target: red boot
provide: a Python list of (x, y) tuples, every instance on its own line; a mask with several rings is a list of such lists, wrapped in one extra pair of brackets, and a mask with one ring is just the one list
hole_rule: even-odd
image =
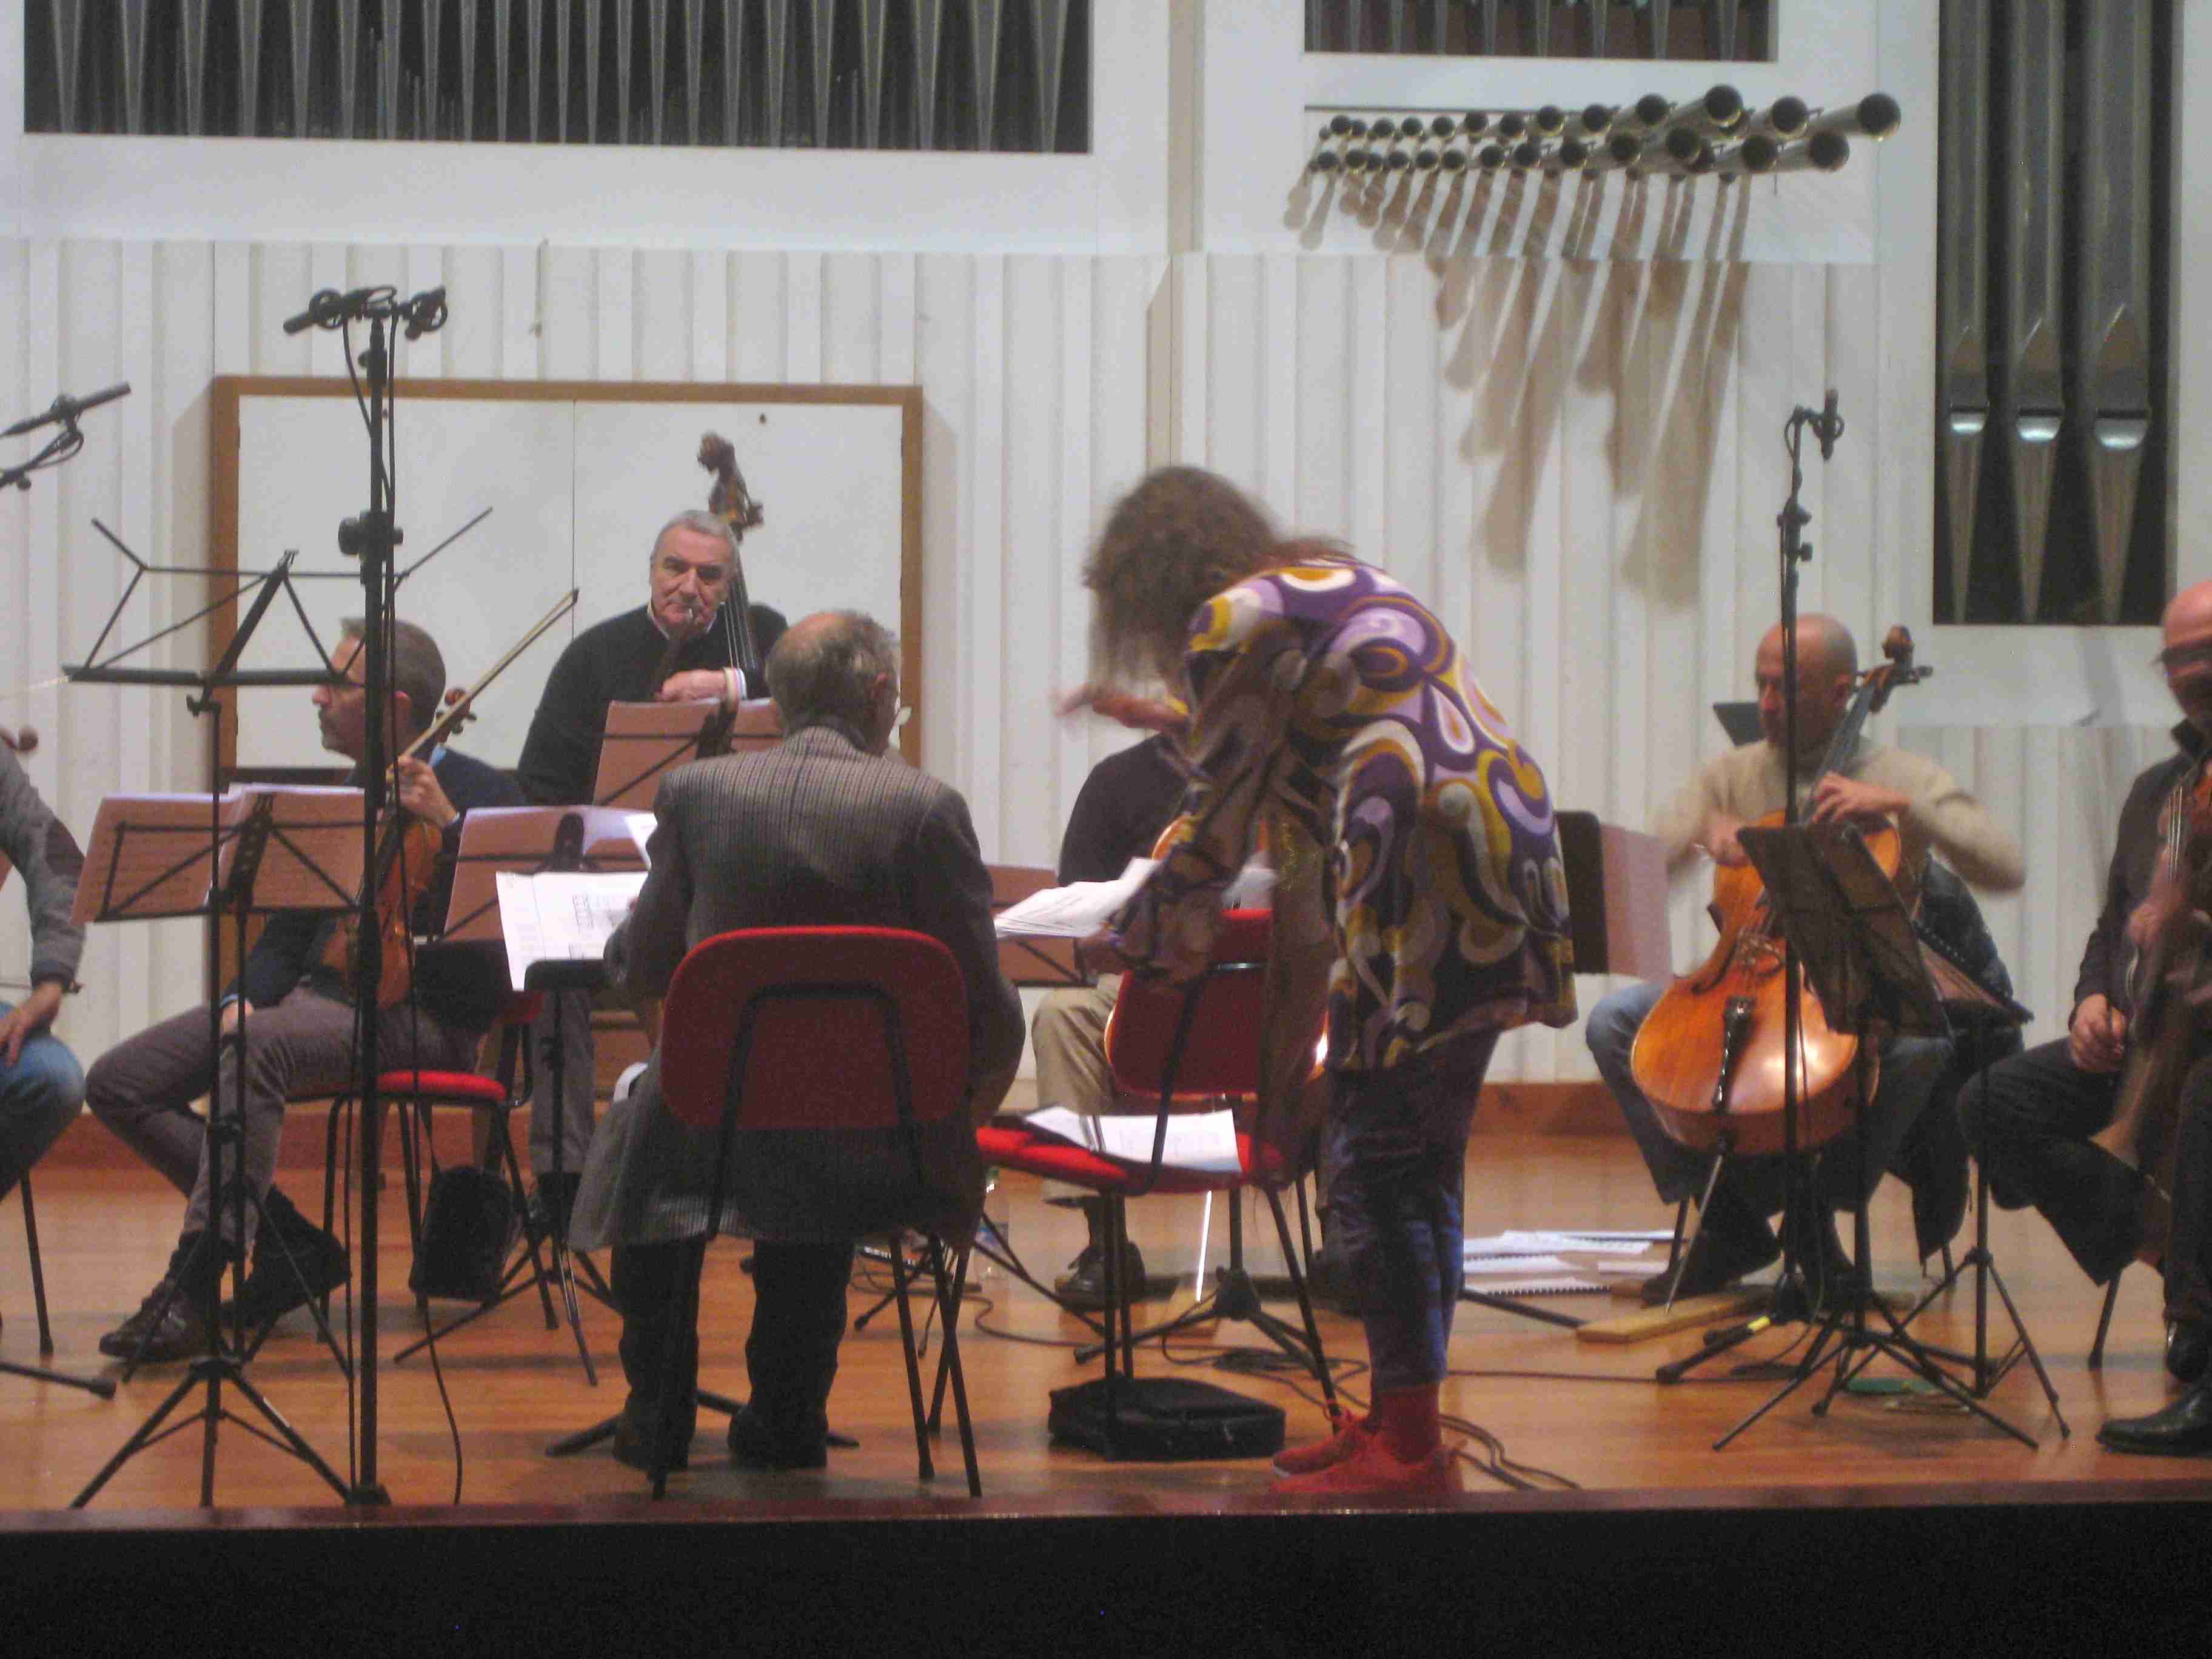
[(1270, 1487), (1275, 1495), (1339, 1497), (1425, 1503), (1455, 1497), (1465, 1491), (1460, 1461), (1455, 1453), (1443, 1447), (1412, 1462), (1396, 1457), (1381, 1436), (1368, 1436), (1347, 1457), (1309, 1473), (1282, 1475)]
[(1277, 1452), (1272, 1464), (1279, 1474), (1286, 1476), (1310, 1474), (1330, 1467), (1355, 1455), (1375, 1436), (1370, 1419), (1358, 1418), (1340, 1408), (1334, 1414), (1335, 1432), (1328, 1438)]

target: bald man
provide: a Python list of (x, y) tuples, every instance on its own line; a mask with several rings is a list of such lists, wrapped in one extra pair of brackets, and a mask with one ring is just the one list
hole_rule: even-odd
[[(2142, 1238), (2138, 1176), (2088, 1141), (2113, 1116), (2136, 994), (2130, 973), (2142, 949), (2167, 927), (2187, 921), (2179, 887), (2160, 868), (2166, 813), (2185, 800), (2212, 744), (2212, 581), (2180, 592), (2164, 613), (2160, 662), (2183, 720), (2172, 732), (2178, 751), (2136, 777), (2122, 807), (2100, 914), (2083, 951), (2066, 1038), (2032, 1048), (1978, 1078), (1961, 1096), (1960, 1112), (1996, 1202), (2006, 1208), (2037, 1207), (2093, 1281), (2108, 1281), (2133, 1259)], [(2185, 1080), (2170, 1235), (2164, 1261), (2167, 1368), (2180, 1382), (2200, 1383), (2212, 1348), (2212, 1276), (2207, 1276), (2208, 1205), (2203, 1176), (2212, 1166), (2212, 1069), (2199, 1064)], [(2199, 1401), (2194, 1421), (2109, 1422), (2100, 1437), (2124, 1450), (2212, 1452), (2212, 1410)], [(2189, 1408), (2195, 1392), (2176, 1403)]]
[[(1801, 802), (1802, 815), (1814, 823), (1893, 818), (1900, 832), (1904, 872), (1935, 870), (1972, 940), (1957, 940), (2002, 975), (1966, 890), (1928, 860), (1935, 851), (1968, 884), (1993, 890), (2017, 890), (2025, 877), (2021, 852), (1973, 798), (1933, 762), (1864, 738)], [(1853, 1206), (1898, 1159), (1924, 1109), (1953, 1082), (1951, 1044), (1941, 1038), (1894, 1038), (1881, 1047), (1880, 1082), (1867, 1119), (1871, 1156), (1862, 1169), (1856, 1136), (1842, 1137), (1818, 1154), (1815, 1215), (1792, 1215), (1794, 1256), (1832, 1292), (1864, 1283), (1863, 1265), (1847, 1274), (1833, 1212)], [(1736, 832), (1784, 804), (1785, 772), (1783, 636), (1778, 625), (1760, 641), (1754, 667), (1763, 738), (1709, 760), (1661, 811), (1652, 829), (1666, 845), (1670, 870), (1679, 870), (1701, 853), (1719, 865), (1745, 861)], [(1782, 1249), (1770, 1222), (1787, 1196), (1786, 1159), (1773, 1156), (1729, 1158), (1702, 1217), (1696, 1240), (1671, 1272), (1646, 1286), (1647, 1301), (1710, 1292), (1774, 1261)], [(1592, 1010), (1584, 1033), (1601, 1075), (1615, 1096), (1662, 1198), (1674, 1203), (1703, 1191), (1711, 1157), (1674, 1140), (1633, 1079), (1629, 1060), (1638, 1031), (1666, 988), (1651, 982), (1614, 992)], [(1798, 637), (1798, 777), (1802, 793), (1848, 710), (1856, 682), (1856, 649), (1849, 630), (1832, 617), (1801, 617)], [(1963, 1159), (1954, 1154), (1958, 1193), (1946, 1204), (1948, 1234), (1963, 1206)], [(1946, 1111), (1942, 1125), (1956, 1139), (1955, 1124)]]

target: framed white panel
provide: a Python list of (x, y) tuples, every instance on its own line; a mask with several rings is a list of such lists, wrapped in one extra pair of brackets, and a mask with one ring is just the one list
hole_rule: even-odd
[[(514, 399), (454, 401), (402, 397), (397, 413), (397, 500), (404, 540), (396, 559), (403, 572), (485, 507), (491, 516), (401, 583), (398, 615), (429, 630), (445, 656), (450, 685), (471, 684), (573, 581), (573, 404)], [(363, 611), (358, 566), (336, 548), (337, 523), (368, 505), (367, 434), (351, 397), (248, 395), (239, 402), (237, 561), (246, 569), (268, 568), (286, 549), (299, 549), (296, 588), (325, 648), (334, 648), (339, 620)], [(241, 690), (236, 764), (252, 767), (338, 765), (322, 748), (308, 690)], [(456, 745), (498, 765), (514, 764), (545, 675), (568, 633), (556, 629), (511, 668)], [(246, 666), (311, 667), (314, 653), (290, 607), (279, 599), (247, 650)]]
[[(918, 394), (902, 390), (451, 381), (400, 385), (397, 469), (403, 572), (486, 507), (491, 516), (401, 584), (398, 613), (430, 629), (446, 658), (450, 685), (469, 685), (572, 585), (580, 590), (577, 611), (508, 670), (459, 744), (498, 766), (514, 765), (560, 647), (581, 629), (644, 601), (646, 565), (655, 532), (677, 512), (705, 506), (711, 481), (696, 460), (702, 432), (728, 435), (768, 518), (744, 544), (749, 594), (793, 617), (827, 607), (863, 610), (909, 636), (918, 598)], [(219, 380), (216, 388), (213, 565), (264, 570), (288, 547), (302, 550), (295, 571), (304, 608), (326, 647), (340, 620), (362, 610), (357, 568), (335, 549), (337, 524), (367, 504), (367, 440), (349, 386), (343, 380)], [(229, 763), (251, 768), (328, 766), (307, 690), (243, 691)], [(247, 667), (308, 666), (314, 656), (296, 615), (280, 604), (246, 654)], [(217, 616), (218, 650), (235, 617)], [(906, 684), (916, 686), (908, 639)]]

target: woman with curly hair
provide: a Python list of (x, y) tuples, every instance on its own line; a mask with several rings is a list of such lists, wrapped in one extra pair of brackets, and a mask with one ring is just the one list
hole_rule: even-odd
[(1547, 786), (1432, 612), (1389, 576), (1328, 543), (1279, 540), (1257, 506), (1218, 476), (1180, 466), (1151, 473), (1116, 506), (1086, 567), (1101, 681), (1079, 699), (1132, 723), (1161, 725), (1164, 707), (1126, 689), (1157, 678), (1189, 712), (1182, 738), (1191, 830), (1089, 949), (1097, 957), (1188, 979), (1206, 963), (1224, 890), (1255, 845), (1263, 817), (1278, 866), (1301, 856), (1281, 836), (1320, 848), (1335, 943), (1327, 1004), (1332, 1097), (1325, 1146), (1334, 1243), (1344, 1248), (1358, 1289), (1375, 1380), (1366, 1417), (1340, 1417), (1330, 1439), (1278, 1455), (1278, 1492), (1439, 1496), (1461, 1490), (1460, 1464), (1439, 1436), (1438, 1395), (1462, 1268), (1462, 1188), (1467, 1138), (1477, 1094), (1500, 1031), (1530, 1021), (1564, 1027), (1576, 1016), (1563, 872)]

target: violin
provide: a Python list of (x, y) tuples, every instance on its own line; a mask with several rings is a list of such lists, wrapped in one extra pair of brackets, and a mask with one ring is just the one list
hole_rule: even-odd
[[(1632, 1073), (1670, 1135), (1691, 1147), (1756, 1155), (1784, 1151), (1785, 975), (1783, 947), (1758, 871), (1746, 864), (1717, 868), (1711, 911), (1722, 935), (1705, 965), (1674, 981), (1640, 1028), (1630, 1057)], [(1797, 1146), (1814, 1148), (1849, 1129), (1855, 1120), (1862, 1071), (1869, 1094), (1878, 1083), (1879, 1062), (1869, 1054), (1861, 1067), (1857, 1036), (1831, 1029), (1817, 997), (1801, 997)], [(1883, 708), (1892, 690), (1925, 677), (1913, 666), (1911, 636), (1899, 625), (1884, 639), (1884, 663), (1867, 672), (1818, 769), (1805, 784), (1808, 799), (1820, 781), (1850, 756), (1868, 717)], [(1899, 877), (1902, 842), (1895, 824), (1886, 822), (1863, 830), (1869, 853), (1893, 883)], [(1777, 811), (1759, 819), (1761, 826), (1784, 824), (1787, 812)]]
[(2189, 924), (2188, 915), (2212, 904), (2212, 836), (2196, 832), (2192, 825), (2212, 821), (2212, 773), (2200, 763), (2192, 779), (2169, 799), (2161, 817), (2162, 870), (2180, 881), (2183, 909), (2146, 947), (2132, 974), (2133, 1012), (2113, 1119), (2090, 1143), (2146, 1177), (2142, 1189), (2142, 1229), (2139, 1255), (2154, 1262), (2162, 1260), (2170, 1228), (2181, 1085), (2198, 1051), (2199, 1014), (2212, 974), (2212, 953), (2204, 933)]
[[(444, 847), (442, 828), (396, 807), (388, 810), (380, 827), (368, 885), (375, 894), (374, 912), (380, 947), (375, 1006), (383, 1011), (406, 1000), (411, 988), (416, 912), (435, 877)], [(572, 588), (466, 691), (447, 693), (439, 714), (393, 761), (387, 787), (396, 799), (398, 763), (429, 754), (474, 715), (476, 700), (533, 642), (575, 607), (579, 592)], [(322, 958), (357, 996), (363, 994), (359, 969), (362, 943), (356, 911), (342, 915)]]

